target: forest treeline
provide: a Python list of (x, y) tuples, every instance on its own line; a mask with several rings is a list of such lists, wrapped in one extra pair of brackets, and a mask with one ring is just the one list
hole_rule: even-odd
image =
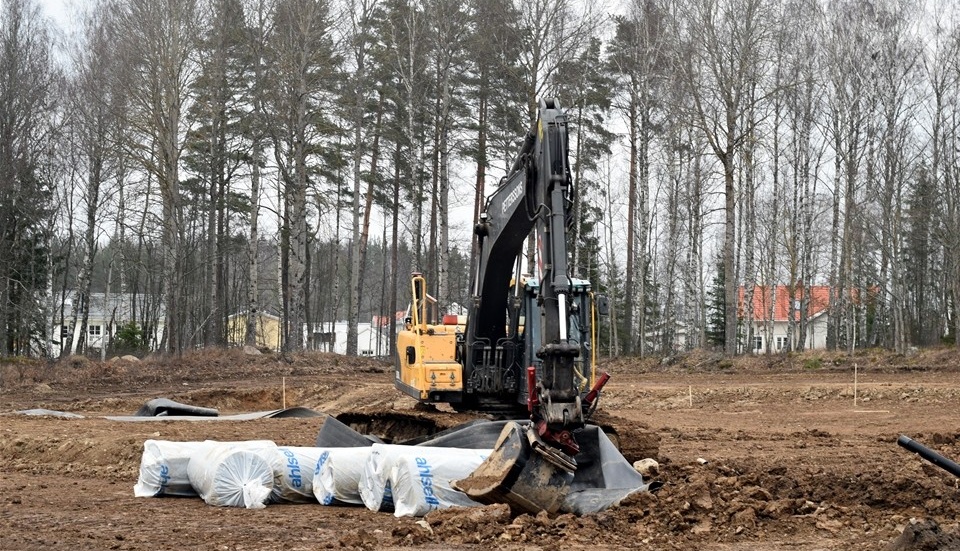
[(442, 308), (468, 304), (473, 257), (469, 234), (484, 198), (495, 189), (535, 118), (539, 98), (556, 97), (568, 112), (575, 199), (570, 231), (572, 272), (612, 299), (611, 315), (601, 322), (602, 355), (643, 355), (716, 345), (733, 354), (752, 341), (754, 309), (737, 307), (785, 285), (790, 291), (790, 350), (804, 347), (812, 285), (829, 285), (827, 346), (840, 349), (880, 346), (903, 352), (910, 346), (956, 341), (960, 277), (960, 14), (951, 0), (617, 0), (610, 4), (562, 0), (96, 0), (86, 3), (71, 29), (57, 29), (36, 0), (4, 0), (0, 7), (0, 356), (51, 354), (51, 343), (84, 352), (92, 294), (150, 297), (163, 308), (145, 308), (110, 323), (143, 331), (163, 326), (157, 347), (167, 352), (227, 344), (227, 317), (240, 312), (279, 314), (286, 352), (307, 347), (304, 326), (346, 319), (348, 353), (357, 353), (357, 322), (389, 318), (406, 307), (410, 271), (423, 272)]

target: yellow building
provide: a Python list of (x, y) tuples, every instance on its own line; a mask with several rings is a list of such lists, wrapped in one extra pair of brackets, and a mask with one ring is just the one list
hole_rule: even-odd
[[(270, 314), (261, 312), (257, 314), (255, 346), (259, 348), (268, 348), (274, 351), (279, 351), (281, 342), (280, 318)], [(228, 316), (227, 331), (227, 340), (232, 345), (241, 346), (245, 344), (247, 318), (247, 312), (242, 312)]]

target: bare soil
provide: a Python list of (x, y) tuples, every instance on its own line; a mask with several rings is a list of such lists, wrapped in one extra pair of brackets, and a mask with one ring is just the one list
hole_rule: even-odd
[[(78, 358), (50, 365), (21, 361), (0, 364), (0, 550), (111, 549), (385, 549), (415, 547), (430, 549), (541, 549), (872, 550), (960, 549), (960, 486), (956, 478), (896, 446), (897, 435), (905, 434), (955, 460), (960, 459), (960, 351), (935, 349), (904, 357), (870, 350), (853, 356), (812, 354), (731, 360), (702, 353), (665, 360), (612, 360), (601, 366), (613, 375), (600, 404), (606, 414), (638, 428), (648, 427), (659, 436), (660, 492), (637, 495), (603, 513), (585, 516), (510, 515), (505, 506), (438, 511), (422, 519), (400, 518), (359, 508), (283, 505), (251, 510), (208, 507), (199, 499), (145, 499), (132, 496), (144, 440), (271, 439), (286, 445), (313, 445), (321, 419), (265, 419), (253, 421), (156, 421), (135, 423), (106, 420), (103, 415), (130, 415), (150, 398), (163, 397), (231, 413), (304, 406), (332, 414), (351, 411), (403, 416), (425, 416), (413, 401), (394, 390), (389, 363), (327, 355), (246, 356), (237, 351), (202, 351), (179, 359), (97, 363)], [(78, 419), (15, 414), (34, 407), (82, 414)], [(463, 419), (450, 412), (447, 423)]]

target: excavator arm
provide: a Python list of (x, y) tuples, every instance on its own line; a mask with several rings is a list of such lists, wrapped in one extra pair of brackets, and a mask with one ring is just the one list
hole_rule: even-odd
[[(514, 384), (525, 386), (517, 395), (524, 399), (531, 414), (531, 442), (550, 456), (551, 463), (573, 470), (576, 464), (572, 457), (580, 450), (571, 432), (584, 426), (584, 411), (575, 363), (581, 351), (580, 339), (570, 339), (571, 279), (568, 267), (567, 229), (572, 207), (572, 180), (568, 162), (567, 117), (554, 99), (540, 101), (538, 117), (508, 175), (499, 189), (490, 197), (475, 229), (480, 251), (465, 339), (464, 378), (478, 390), (503, 388), (506, 392), (515, 392)], [(536, 236), (539, 255), (539, 319), (526, 319), (527, 327), (537, 325), (539, 338), (535, 352), (539, 365), (524, 365), (522, 373), (516, 373), (516, 363), (502, 343), (510, 343), (517, 322), (505, 323), (505, 319), (515, 320), (519, 301), (520, 261), (525, 241), (532, 234)], [(599, 387), (589, 394), (595, 398)]]
[[(511, 366), (505, 364), (501, 343), (508, 337), (504, 313), (515, 311), (520, 278), (519, 260), (526, 240), (533, 231), (537, 235), (542, 271), (539, 275), (541, 314), (540, 326), (540, 342), (535, 354), (541, 360), (532, 397), (527, 390), (526, 401), (534, 404), (534, 420), (545, 423), (547, 436), (570, 427), (582, 427), (583, 421), (578, 387), (575, 383), (574, 362), (581, 348), (570, 341), (568, 330), (570, 279), (567, 263), (567, 221), (570, 217), (572, 184), (568, 162), (566, 117), (556, 100), (540, 101), (539, 116), (502, 186), (490, 197), (475, 230), (479, 245), (479, 255), (465, 342), (465, 378), (474, 381), (494, 381), (477, 387), (494, 388), (498, 382), (512, 392), (515, 384), (526, 384), (527, 374), (510, 372)], [(515, 293), (511, 298), (511, 282)]]

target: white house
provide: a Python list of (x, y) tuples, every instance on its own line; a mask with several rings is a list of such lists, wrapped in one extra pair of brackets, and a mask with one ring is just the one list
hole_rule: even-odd
[[(793, 349), (798, 348), (797, 343), (800, 337), (799, 326), (802, 289), (798, 288), (793, 291), (787, 286), (764, 287), (758, 286), (754, 288), (752, 313), (753, 341), (750, 345), (750, 351), (757, 353), (765, 352), (769, 341), (773, 352), (784, 351), (793, 342)], [(804, 350), (826, 349), (827, 319), (826, 314), (829, 303), (829, 286), (810, 286), (808, 290), (807, 326)], [(740, 313), (741, 319), (746, 319), (745, 298), (745, 290), (742, 286), (739, 291)], [(794, 328), (792, 336), (790, 330), (790, 315), (791, 301), (793, 306)]]
[[(142, 328), (140, 322), (145, 319), (150, 321), (152, 329), (145, 337), (149, 348), (155, 350), (163, 334), (164, 324), (164, 308), (155, 296), (149, 295), (122, 293), (91, 293), (85, 339), (87, 350), (104, 353), (119, 328), (131, 322), (136, 322)], [(51, 322), (49, 353), (53, 356), (59, 356), (66, 340), (72, 334), (70, 354), (76, 353), (80, 335), (82, 314), (78, 312), (76, 324), (72, 318), (76, 296), (73, 292), (64, 299), (63, 310), (63, 318), (60, 317), (59, 298), (55, 310), (55, 315)]]
[[(331, 352), (339, 354), (346, 354), (347, 329), (348, 325), (346, 321), (339, 321), (334, 323), (326, 322), (313, 324), (312, 327), (304, 326), (304, 337), (307, 349)], [(362, 356), (390, 356), (388, 331), (369, 322), (358, 323), (358, 354)]]

